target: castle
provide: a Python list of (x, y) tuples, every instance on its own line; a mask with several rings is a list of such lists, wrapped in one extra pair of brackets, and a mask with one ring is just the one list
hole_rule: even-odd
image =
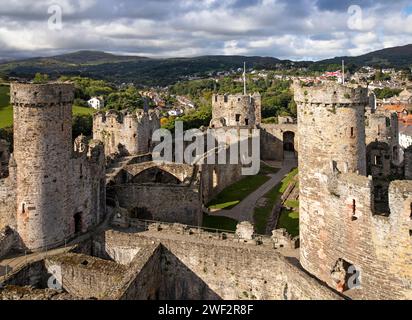
[(241, 94), (229, 95), (222, 95), (214, 94), (212, 97), (212, 120), (210, 126), (213, 128), (229, 127), (248, 126), (255, 126), (261, 123), (261, 97), (259, 93), (255, 93), (252, 95)]
[(76, 150), (72, 143), (72, 104), (74, 97), (74, 87), (69, 84), (52, 84), (42, 85), (12, 83), (10, 90), (11, 102), (14, 109), (14, 152), (9, 164), (9, 176), (0, 180), (0, 227), (10, 226), (15, 229), (19, 237), (18, 242), (19, 247), (32, 251), (60, 246), (77, 234), (93, 229), (104, 220), (106, 197), (103, 143), (96, 141), (87, 142), (76, 140)]
[[(149, 134), (158, 126), (158, 116), (153, 113), (108, 112), (94, 116), (94, 138), (101, 138), (105, 143), (94, 140), (88, 143), (82, 135), (72, 145), (70, 124), (73, 87), (68, 84), (12, 84), (11, 91), (15, 122), (15, 142), (13, 155), (2, 154), (5, 160), (10, 158), (5, 178), (0, 179), (0, 227), (8, 226), (0, 235), (0, 257), (16, 246), (31, 251), (58, 246), (82, 232), (84, 236), (57, 251), (49, 250), (47, 257), (34, 256), (30, 261), (16, 268), (2, 280), (6, 288), (0, 291), (0, 298), (83, 299), (275, 299), (282, 300), (305, 299), (412, 299), (412, 260), (412, 182), (412, 154), (412, 147), (405, 151), (404, 162), (399, 158), (396, 117), (369, 109), (368, 89), (331, 84), (308, 86), (295, 82), (294, 87), (299, 123), (284, 118), (277, 124), (260, 124), (260, 95), (213, 96), (213, 117), (211, 128), (261, 128), (262, 158), (283, 161), (299, 158), (300, 210), (300, 249), (283, 248), (285, 239), (276, 232), (271, 236), (257, 236), (242, 223), (235, 234), (222, 231), (209, 232), (201, 229), (202, 205), (224, 188), (240, 178), (239, 165), (154, 163), (150, 152), (153, 145)], [(61, 289), (50, 290), (45, 282), (54, 276)], [(96, 228), (107, 216), (112, 224)], [(353, 275), (361, 286), (352, 286)]]
[[(397, 156), (392, 147), (395, 137), (392, 133), (383, 131), (391, 127), (391, 118), (376, 117), (384, 120), (380, 134), (376, 135), (377, 140), (365, 137), (365, 111), (368, 105), (367, 88), (352, 88), (333, 84), (309, 87), (294, 83), (295, 100), (298, 105), (300, 207), (300, 263), (310, 273), (340, 291), (348, 291), (347, 280), (356, 269), (361, 278), (361, 289), (356, 292), (360, 297), (370, 299), (407, 299), (412, 297), (412, 271), (411, 264), (412, 240), (411, 221), (412, 181), (403, 180), (401, 175), (391, 174), (389, 166), (396, 164)], [(387, 187), (379, 185), (379, 180), (387, 181)], [(383, 144), (387, 148), (382, 151), (379, 146)], [(372, 157), (368, 152), (376, 152)], [(371, 115), (367, 118), (371, 123)]]
[(93, 120), (93, 138), (99, 140), (104, 143), (106, 155), (114, 154), (118, 154), (123, 156), (150, 153), (153, 146), (151, 139), (154, 131), (160, 128), (160, 121), (158, 112), (152, 111), (146, 112), (142, 111), (128, 112), (127, 110), (119, 111), (112, 110), (107, 112), (99, 112), (94, 115)]

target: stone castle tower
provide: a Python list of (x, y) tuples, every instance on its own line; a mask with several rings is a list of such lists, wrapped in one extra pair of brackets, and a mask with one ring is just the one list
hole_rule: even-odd
[(46, 247), (58, 246), (75, 234), (83, 232), (100, 222), (105, 212), (105, 183), (103, 147), (100, 142), (91, 143), (90, 147), (86, 145), (75, 153), (73, 149), (72, 136), (72, 104), (74, 97), (74, 85), (61, 83), (47, 84), (24, 84), (12, 83), (11, 88), (11, 100), (14, 110), (14, 160), (16, 168), (16, 196), (17, 208), (16, 219), (17, 231), (21, 239), (22, 245), (28, 249), (34, 250)]
[(391, 299), (412, 297), (412, 290), (409, 284), (412, 279), (410, 270), (412, 247), (411, 205), (412, 199), (412, 181), (392, 181), (387, 189), (388, 213), (377, 212), (375, 205), (378, 199), (374, 193), (373, 177), (367, 177), (365, 125), (365, 110), (369, 103), (367, 89), (346, 87), (335, 83), (309, 87), (294, 82), (295, 100), (298, 106), (299, 171), (300, 183), (300, 228), (301, 250), (300, 262), (306, 270), (321, 280), (340, 291), (347, 291), (357, 285), (355, 280), (352, 285), (349, 280), (351, 275), (362, 283), (356, 293), (361, 297), (371, 299), (382, 298)]
[(214, 94), (212, 98), (212, 116), (211, 127), (217, 128), (224, 127), (251, 126), (255, 126), (261, 124), (261, 97), (259, 93), (255, 93), (252, 95), (245, 95), (241, 94), (233, 95), (220, 95)]
[(126, 110), (121, 111), (109, 110), (111, 111), (95, 113), (93, 121), (93, 138), (104, 142), (106, 156), (107, 155), (118, 153), (124, 156), (144, 154), (151, 152), (153, 147), (152, 138), (153, 132), (160, 128), (160, 115), (155, 111), (139, 111), (129, 112)]

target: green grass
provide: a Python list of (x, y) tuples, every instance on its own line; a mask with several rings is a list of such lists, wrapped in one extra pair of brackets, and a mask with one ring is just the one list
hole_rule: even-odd
[(262, 162), (261, 163), (260, 170), (259, 174), (263, 175), (274, 174), (278, 172), (280, 170), (277, 168), (271, 167)]
[(212, 216), (205, 214), (204, 213), (203, 220), (203, 227), (205, 228), (216, 229), (235, 232), (238, 221), (235, 220), (227, 217), (216, 216)]
[(257, 175), (255, 176), (249, 176), (241, 180), (230, 186), (224, 190), (214, 199), (208, 204), (209, 209), (225, 209), (227, 210), (233, 208), (249, 195), (270, 179), (267, 175)]
[(280, 198), (282, 194), (286, 191), (287, 187), (298, 173), (298, 169), (294, 169), (275, 187), (264, 196), (267, 200), (267, 202), (264, 207), (259, 207), (255, 208), (254, 213), (254, 221), (257, 234), (265, 234), (268, 220), (272, 211), (274, 206)]
[[(0, 128), (12, 126), (13, 122), (13, 109), (10, 105), (10, 100), (9, 93), (10, 87), (6, 85), (0, 85)], [(77, 106), (73, 106), (73, 115), (89, 115), (94, 114), (95, 110), (91, 108)]]
[(281, 213), (280, 218), (279, 216), (278, 228), (282, 228), (287, 230), (290, 235), (294, 236), (298, 236), (299, 234), (299, 212), (292, 210), (288, 210), (284, 208)]
[(219, 194), (208, 204), (208, 208), (212, 210), (228, 210), (233, 208), (271, 178), (266, 175), (270, 174), (274, 174), (279, 171), (279, 169), (271, 167), (261, 162), (261, 168), (259, 174), (254, 176), (248, 176), (225, 189)]
[(96, 109), (86, 107), (74, 106), (73, 105), (72, 112), (73, 110), (73, 115), (90, 115), (94, 114), (95, 110)]
[(297, 200), (288, 200), (285, 202), (285, 206), (287, 207), (294, 208), (294, 209), (299, 208), (299, 201)]

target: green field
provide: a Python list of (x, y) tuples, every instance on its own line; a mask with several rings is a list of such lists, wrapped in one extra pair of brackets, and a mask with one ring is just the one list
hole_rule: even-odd
[(228, 210), (233, 208), (249, 195), (270, 179), (267, 175), (256, 175), (247, 177), (235, 183), (224, 190), (213, 199), (208, 205), (209, 209), (223, 209)]
[[(299, 234), (299, 201), (297, 200), (289, 200), (285, 202), (285, 206), (292, 208), (289, 210), (285, 208), (282, 209), (279, 219), (277, 228), (282, 228), (287, 230), (290, 235), (294, 236), (298, 236)], [(283, 192), (286, 190), (287, 184), (285, 188)], [(290, 178), (289, 183), (291, 180)]]
[[(266, 204), (262, 207), (255, 208), (254, 213), (254, 219), (256, 231), (259, 234), (265, 234), (268, 221), (271, 213), (276, 203), (280, 198), (282, 194), (286, 191), (287, 187), (298, 173), (298, 169), (294, 169), (275, 187), (264, 196), (266, 200)], [(294, 233), (294, 225), (290, 228)], [(285, 228), (289, 230), (289, 226), (287, 227), (280, 227)], [(286, 217), (283, 218), (286, 220)], [(289, 220), (286, 221), (289, 222)]]
[(208, 204), (208, 208), (212, 210), (215, 209), (223, 209), (228, 210), (234, 208), (238, 204), (271, 178), (266, 175), (275, 173), (279, 170), (261, 163), (261, 169), (258, 175), (245, 177), (245, 178), (228, 187), (219, 194)]
[[(13, 110), (9, 103), (9, 87), (1, 84), (0, 89), (0, 128), (9, 127), (7, 126), (12, 126), (13, 122)], [(73, 115), (84, 115), (93, 114), (95, 110), (91, 108), (80, 107), (78, 106), (73, 106)]]
[(287, 230), (290, 235), (294, 236), (298, 236), (299, 234), (299, 212), (294, 210), (288, 210), (284, 208), (281, 213), (278, 224), (278, 228), (282, 228)]

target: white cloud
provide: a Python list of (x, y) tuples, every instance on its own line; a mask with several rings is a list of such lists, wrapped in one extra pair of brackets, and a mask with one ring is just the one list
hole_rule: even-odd
[[(362, 1), (362, 28), (355, 30), (348, 28), (348, 8), (351, 1), (346, 1), (302, 0), (289, 1), (285, 0), (164, 0), (139, 1), (125, 0), (120, 1), (110, 0), (9, 0), (7, 4), (0, 7), (0, 58), (12, 55), (28, 56), (83, 49), (102, 50), (113, 52), (134, 53), (156, 57), (213, 54), (227, 54), (262, 55), (293, 59), (320, 59), (343, 55), (357, 55), (385, 47), (412, 43), (412, 16), (402, 12), (409, 1), (401, 0), (394, 3), (382, 0), (370, 1)], [(63, 31), (52, 31), (47, 28), (47, 7), (57, 3), (63, 8)]]

